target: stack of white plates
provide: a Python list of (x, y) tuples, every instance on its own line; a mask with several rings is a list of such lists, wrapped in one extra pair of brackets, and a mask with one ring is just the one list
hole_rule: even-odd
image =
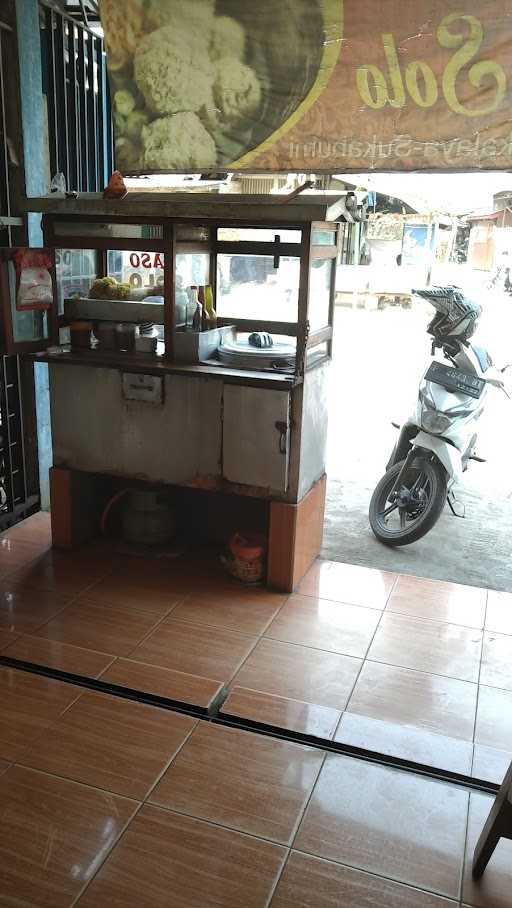
[(294, 370), (296, 357), (296, 344), (288, 342), (274, 340), (273, 347), (259, 348), (249, 344), (249, 335), (239, 335), (236, 341), (228, 340), (221, 344), (218, 350), (218, 357), (226, 365), (240, 369), (281, 371), (286, 372)]

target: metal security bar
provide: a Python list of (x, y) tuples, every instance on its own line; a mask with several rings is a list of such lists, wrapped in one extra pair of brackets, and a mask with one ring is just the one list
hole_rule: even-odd
[(47, 102), (50, 169), (52, 176), (59, 172), (64, 174), (68, 189), (83, 192), (98, 192), (104, 188), (113, 169), (113, 138), (105, 51), (102, 38), (83, 24), (62, 12), (47, 0), (40, 0), (43, 89)]
[[(18, 356), (0, 356), (0, 531), (39, 509), (39, 496), (28, 494), (25, 449), (22, 382)], [(15, 153), (9, 141), (9, 128), (14, 129), (16, 124), (8, 124), (8, 113), (6, 101), (13, 86), (12, 60), (10, 67), (7, 41), (13, 43), (14, 33), (10, 26), (0, 20), (0, 246), (11, 246), (13, 242), (13, 229), (24, 223), (19, 217), (15, 217), (11, 186), (11, 165), (15, 164)]]

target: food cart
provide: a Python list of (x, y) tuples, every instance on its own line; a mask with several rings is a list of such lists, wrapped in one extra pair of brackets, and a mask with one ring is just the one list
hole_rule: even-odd
[[(28, 199), (27, 211), (41, 212), (45, 247), (55, 255), (53, 306), (38, 323), (39, 336), (17, 345), (49, 365), (52, 429), (51, 511), (54, 546), (71, 548), (97, 535), (105, 502), (125, 486), (174, 489), (176, 507), (194, 540), (219, 542), (236, 529), (263, 532), (268, 542), (267, 583), (278, 590), (292, 591), (320, 551), (324, 519), (327, 418), (326, 380), (332, 347), (336, 267), (349, 247), (350, 216), (346, 196), (305, 195), (286, 201), (283, 197), (130, 192), (123, 200), (104, 200), (99, 194), (70, 199)], [(192, 330), (182, 299), (192, 285), (211, 287), (216, 318), (204, 331)], [(90, 287), (104, 287), (107, 276), (121, 298), (90, 298)], [(139, 340), (146, 335), (153, 339), (148, 346)]]

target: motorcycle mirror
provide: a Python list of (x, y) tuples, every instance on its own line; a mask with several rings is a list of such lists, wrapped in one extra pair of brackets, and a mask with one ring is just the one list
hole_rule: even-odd
[(506, 372), (508, 369), (512, 368), (512, 363), (510, 363), (503, 367), (501, 370), (502, 373)]

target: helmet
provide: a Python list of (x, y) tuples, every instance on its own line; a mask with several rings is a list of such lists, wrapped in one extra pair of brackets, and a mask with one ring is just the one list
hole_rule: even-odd
[(438, 341), (450, 339), (466, 343), (475, 332), (478, 320), (482, 312), (482, 308), (477, 302), (466, 296), (460, 288), (455, 286), (433, 287), (420, 290), (413, 290), (414, 294), (430, 302), (436, 310), (436, 315), (428, 327), (428, 332)]

